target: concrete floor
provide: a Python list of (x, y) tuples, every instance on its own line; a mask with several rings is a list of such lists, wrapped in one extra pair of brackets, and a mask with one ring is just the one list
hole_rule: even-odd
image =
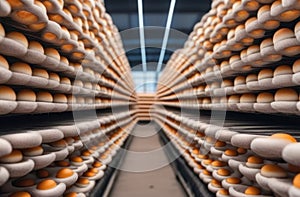
[(171, 167), (167, 162), (167, 158), (161, 149), (161, 145), (159, 142), (159, 137), (155, 131), (154, 124), (148, 124), (146, 125), (137, 125), (133, 133), (134, 137), (130, 146), (129, 150), (133, 152), (127, 153), (117, 179), (112, 189), (110, 196), (113, 197), (153, 197), (153, 196), (157, 197), (161, 196), (168, 197), (185, 197), (186, 195), (176, 178)]

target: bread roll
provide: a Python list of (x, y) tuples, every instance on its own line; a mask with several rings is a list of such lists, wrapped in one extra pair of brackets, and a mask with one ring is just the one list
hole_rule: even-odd
[(81, 187), (87, 187), (85, 186), (89, 185), (90, 181), (89, 183), (89, 179), (85, 178), (79, 178), (76, 183), (76, 186)]
[(37, 97), (36, 96), (35, 92), (29, 89), (22, 89), (24, 90), (20, 90), (17, 94), (17, 100), (20, 101), (28, 101), (35, 102)]
[(211, 186), (218, 187), (220, 187), (218, 188), (222, 187), (221, 182), (215, 179), (212, 179), (210, 183), (213, 185)]
[(14, 17), (16, 17), (15, 19), (19, 22), (26, 25), (34, 24), (34, 23), (38, 22), (38, 16), (37, 16), (32, 13), (25, 10), (18, 10), (15, 15)]
[(81, 59), (84, 58), (84, 54), (80, 52), (74, 52), (73, 51), (72, 56), (77, 59)]
[(37, 189), (40, 190), (49, 190), (55, 188), (57, 185), (55, 181), (51, 179), (47, 179), (42, 181), (37, 185)]
[(247, 49), (245, 49), (241, 51), (240, 56), (242, 60), (246, 58), (247, 56)]
[(273, 40), (272, 38), (267, 38), (265, 39), (261, 42), (260, 49), (266, 48), (274, 45)]
[(28, 64), (20, 62), (17, 62), (15, 63), (10, 66), (10, 70), (13, 72), (20, 73), (28, 75), (32, 75), (32, 70), (30, 66)]
[(288, 134), (282, 133), (277, 133), (272, 135), (271, 134), (270, 138), (274, 138), (287, 140), (293, 143), (296, 143), (297, 141), (294, 137)]
[(255, 103), (256, 101), (256, 95), (251, 93), (245, 93), (247, 94), (243, 94), (240, 98), (240, 103)]
[(48, 92), (38, 92), (37, 94), (37, 98), (36, 100), (40, 102), (51, 102), (51, 103), (53, 102), (53, 98), (52, 95)]
[(284, 89), (280, 89), (276, 92), (275, 97), (275, 101), (298, 101), (299, 97), (297, 96), (299, 96), (297, 92), (293, 89), (289, 88), (282, 88)]
[(88, 177), (94, 177), (96, 174), (94, 172), (88, 171), (84, 173), (83, 176)]
[(63, 84), (67, 85), (71, 85), (71, 83), (70, 79), (66, 77), (62, 77), (60, 82)]
[(224, 154), (228, 156), (237, 156), (238, 154), (238, 152), (237, 151), (232, 149), (229, 149), (225, 151)]
[(95, 161), (92, 166), (95, 168), (98, 168), (102, 166), (102, 163), (98, 161)]
[(229, 177), (231, 178), (227, 178), (226, 181), (227, 183), (232, 184), (237, 184), (241, 183), (241, 179), (237, 177)]
[(63, 56), (61, 56), (60, 61), (65, 64), (68, 65), (69, 65), (69, 62), (67, 58)]
[(272, 93), (264, 92), (260, 93), (257, 97), (257, 103), (270, 103), (274, 101), (274, 97)]
[(239, 55), (234, 55), (230, 57), (229, 62), (231, 64), (237, 61), (241, 60)]
[(240, 99), (240, 96), (238, 95), (231, 95), (228, 100), (228, 103), (232, 104), (239, 103)]
[(11, 39), (14, 40), (22, 45), (27, 48), (28, 48), (28, 41), (26, 37), (24, 36), (25, 35), (19, 32), (11, 32), (7, 34), (6, 37)]
[(0, 157), (0, 163), (18, 163), (18, 162), (22, 161), (23, 157), (22, 152), (18, 150), (13, 150), (10, 154)]
[(60, 60), (60, 55), (58, 51), (56, 49), (52, 48), (46, 48), (45, 51), (45, 55), (46, 55), (55, 59)]
[(68, 101), (66, 95), (62, 94), (56, 94), (52, 97), (54, 98), (54, 102), (57, 103), (67, 103)]
[(286, 39), (295, 38), (294, 32), (291, 29), (287, 28), (283, 28), (279, 29), (279, 30), (275, 32), (273, 39), (274, 43), (282, 41)]
[(263, 69), (259, 72), (258, 76), (258, 80), (264, 79), (273, 78), (273, 70), (271, 69)]
[[(217, 147), (223, 147), (227, 145), (226, 142), (223, 142), (218, 140), (216, 141), (214, 146)], [(217, 98), (213, 98), (213, 101), (215, 99), (220, 100)], [(216, 103), (217, 103), (217, 102), (216, 101)], [(218, 101), (218, 103), (219, 103), (219, 102)]]
[[(44, 32), (42, 36), (42, 38), (48, 41), (56, 41), (54, 40), (58, 39), (57, 35), (53, 33), (48, 31), (49, 32)], [(59, 26), (57, 23), (53, 22), (54, 23)]]
[(5, 37), (5, 30), (0, 22), (0, 37)]
[(221, 195), (225, 196), (229, 196), (229, 191), (223, 188), (221, 189), (217, 192)]
[(230, 171), (228, 169), (222, 168), (217, 170), (217, 174), (221, 176), (229, 176), (230, 175)]
[(277, 165), (273, 164), (268, 164), (264, 165), (261, 169), (261, 174), (266, 177), (273, 178), (283, 178), (287, 177), (287, 173), (284, 169)]
[(56, 174), (56, 178), (64, 178), (71, 177), (74, 173), (74, 171), (68, 168), (63, 168), (59, 170)]
[(257, 45), (253, 45), (249, 47), (248, 46), (247, 52), (247, 56), (253, 54), (261, 52), (260, 51), (260, 47)]
[(262, 164), (264, 163), (262, 158), (255, 156), (252, 156), (248, 157), (247, 161), (246, 166), (251, 167), (258, 167)]
[(83, 82), (80, 80), (75, 80), (73, 83), (74, 86), (83, 87)]
[(32, 74), (33, 76), (37, 76), (43, 78), (49, 79), (49, 75), (47, 71), (44, 69), (34, 68)]
[(75, 156), (70, 159), (72, 160), (70, 161), (79, 163), (83, 162), (83, 159), (82, 158), (78, 156)]
[(214, 167), (222, 167), (226, 166), (226, 163), (222, 161), (217, 160), (215, 161), (214, 161), (210, 164)]
[(244, 193), (247, 195), (260, 195), (261, 194), (261, 190), (258, 188), (253, 186), (249, 186), (249, 188), (248, 186)]
[(246, 78), (246, 82), (249, 83), (247, 82), (257, 81), (258, 80), (258, 76), (255, 74), (249, 74)]
[(73, 95), (67, 95), (68, 104), (72, 104), (77, 103), (76, 101), (76, 97)]
[(65, 194), (64, 197), (77, 197), (78, 196), (76, 192), (72, 192)]
[(55, 21), (56, 23), (61, 24), (64, 20), (64, 18), (59, 14), (49, 14), (48, 16), (51, 21)]
[(298, 174), (294, 177), (293, 182), (293, 186), (299, 189), (300, 189), (300, 174)]
[(74, 67), (75, 70), (79, 70), (82, 71), (83, 69), (81, 64), (77, 63), (70, 63), (69, 65), (73, 67)]
[(274, 72), (274, 76), (283, 75), (289, 74), (293, 74), (292, 68), (290, 66), (286, 65), (280, 65), (282, 66), (278, 66), (275, 70)]
[(28, 48), (32, 50), (39, 51), (37, 52), (44, 53), (44, 48), (43, 47), (39, 42), (35, 41), (30, 41), (29, 44)]
[(71, 44), (63, 44), (61, 47), (61, 49), (65, 52), (69, 52), (73, 50), (75, 46)]
[(9, 65), (7, 61), (4, 57), (0, 55), (0, 67), (7, 69), (9, 69)]
[(232, 87), (233, 85), (233, 84), (232, 80), (228, 79), (226, 79), (222, 81), (221, 86), (222, 87)]
[(234, 86), (241, 85), (247, 84), (246, 83), (246, 77), (244, 76), (237, 76), (234, 81)]
[(31, 194), (28, 192), (22, 191), (18, 191), (20, 192), (15, 192), (9, 195), (9, 197), (31, 197)]
[(35, 156), (42, 155), (43, 153), (43, 148), (40, 146), (35, 147), (26, 149), (24, 149), (22, 151), (25, 156)]
[(31, 29), (33, 31), (39, 31), (45, 28), (47, 24), (46, 22), (42, 22), (40, 23), (30, 24), (28, 25), (29, 29)]
[(293, 65), (293, 69), (292, 67), (293, 70), (293, 73), (297, 73), (300, 72), (300, 59), (299, 59), (295, 61)]
[(60, 82), (60, 78), (58, 74), (52, 72), (50, 73), (49, 74), (49, 79), (59, 82)]
[(11, 88), (7, 86), (0, 86), (0, 100), (15, 101), (16, 101), (16, 96), (15, 91)]
[(259, 2), (258, 2), (255, 0), (251, 1), (249, 1), (243, 6), (248, 10), (254, 11), (257, 10), (260, 6)]
[(245, 30), (245, 25), (243, 24), (238, 25), (235, 29), (235, 34), (236, 34), (240, 31)]

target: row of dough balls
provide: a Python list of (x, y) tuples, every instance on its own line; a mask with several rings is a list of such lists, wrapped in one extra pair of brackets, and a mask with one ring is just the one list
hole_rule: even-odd
[[(35, 41), (28, 41), (26, 37), (22, 33), (18, 32), (10, 32), (6, 34), (5, 33), (2, 25), (0, 23), (0, 36), (13, 40), (23, 45), (26, 49), (34, 51), (45, 56), (46, 57), (50, 57), (54, 59), (55, 61), (50, 63), (54, 63), (56, 65), (47, 66), (47, 69), (51, 69), (52, 71), (59, 70), (59, 66), (63, 66), (69, 69), (68, 71), (60, 71), (62, 72), (66, 72), (67, 75), (71, 70), (72, 75), (76, 77), (76, 72), (83, 72), (97, 79), (104, 79), (102, 80), (106, 81), (109, 79), (105, 79), (99, 72), (95, 71), (92, 69), (87, 67), (83, 67), (81, 63), (79, 62), (69, 62), (69, 60), (67, 57), (61, 56), (59, 52), (54, 48), (44, 48), (39, 42)], [(22, 56), (26, 56), (25, 61), (26, 59), (29, 63), (33, 62), (36, 64), (40, 64), (40, 66), (45, 66), (47, 65), (43, 65), (45, 60), (43, 57), (40, 62), (34, 62), (35, 61), (36, 61), (24, 54), (12, 54), (21, 59), (22, 59)], [(1, 60), (1, 64), (5, 64), (4, 56)], [(3, 49), (3, 53), (5, 53), (5, 49)], [(110, 79), (109, 83), (113, 82)]]
[[(216, 49), (222, 47), (222, 51), (227, 53), (229, 49), (229, 54), (227, 54), (227, 57), (230, 57), (230, 61), (225, 61), (219, 66), (215, 66), (214, 70), (219, 70), (223, 71), (222, 67), (226, 67), (232, 65), (232, 71), (243, 70), (249, 71), (251, 69), (251, 65), (262, 66), (271, 62), (277, 61), (281, 59), (281, 55), (294, 56), (297, 52), (297, 46), (299, 49), (299, 41), (297, 41), (296, 37), (293, 31), (287, 28), (281, 28), (275, 33), (274, 38), (267, 38), (262, 42), (260, 46), (254, 45), (256, 46), (251, 46), (247, 49), (243, 50), (240, 55), (242, 56), (240, 57), (237, 55), (231, 56), (230, 50), (233, 48), (228, 46), (227, 49), (222, 46), (227, 43), (219, 44), (215, 44), (208, 45), (211, 47), (206, 49)], [(234, 36), (234, 32), (230, 31), (227, 36)], [(299, 25), (295, 25), (295, 32), (298, 32)], [(191, 66), (184, 71), (187, 72), (191, 69), (195, 69)], [(205, 72), (207, 73), (212, 71), (212, 68), (208, 68)], [(243, 30), (239, 25), (235, 30)], [(246, 39), (247, 34), (242, 34), (245, 36), (240, 40)], [(247, 61), (247, 56), (251, 57), (251, 61)], [(252, 42), (247, 45), (252, 44), (254, 40), (252, 37)], [(274, 42), (276, 46), (274, 50)], [(224, 41), (227, 42), (226, 38)], [(254, 58), (255, 55), (257, 59)], [(259, 52), (261, 55), (259, 56)], [(255, 60), (254, 62), (253, 57)], [(253, 21), (253, 19), (250, 20)]]
[[(89, 2), (80, 2), (76, 1), (70, 2), (64, 7), (64, 1), (59, 2), (57, 1), (18, 1), (18, 3), (12, 1), (8, 1), (13, 11), (10, 17), (14, 20), (28, 26), (30, 30), (37, 31), (48, 29), (50, 30), (45, 36), (47, 40), (58, 43), (59, 39), (63, 39), (70, 40), (70, 32), (77, 36), (83, 37), (88, 36), (90, 40), (95, 39), (95, 34), (97, 34), (99, 30), (99, 26), (103, 26), (109, 24), (105, 21), (109, 19), (107, 19), (107, 14), (104, 14), (105, 10), (102, 4), (96, 4)], [(90, 16), (89, 10), (92, 5), (94, 10), (93, 14), (97, 15), (97, 19), (101, 16), (101, 20), (88, 21), (85, 17)], [(71, 50), (74, 46), (66, 41), (65, 45), (66, 49)], [(67, 34), (63, 36), (67, 38), (59, 38), (62, 36), (57, 36), (56, 33), (62, 34)], [(86, 10), (86, 12), (82, 12), (82, 4)], [(65, 27), (63, 26), (67, 26), (72, 31), (70, 31)], [(55, 33), (51, 33), (51, 28), (55, 32)], [(97, 26), (98, 28), (92, 29)], [(63, 30), (63, 33), (59, 32)], [(58, 24), (59, 28), (56, 27)], [(101, 23), (97, 23), (101, 21)], [(48, 16), (50, 19), (49, 21)]]
[(100, 104), (102, 99), (100, 98), (95, 98), (79, 96), (69, 95), (64, 94), (60, 93), (52, 94), (50, 92), (44, 91), (40, 91), (36, 92), (30, 89), (23, 89), (16, 92), (15, 90), (8, 86), (0, 86), (0, 100), (13, 101), (24, 101), (35, 102), (64, 103), (68, 103), (89, 104), (98, 103)]
[[(197, 82), (195, 81), (202, 80), (203, 82), (213, 80), (214, 78), (218, 80), (222, 77), (230, 77), (234, 75), (234, 74), (238, 74), (237, 70), (241, 69), (248, 72), (257, 68), (252, 68), (251, 65), (252, 64), (256, 66), (263, 66), (256, 61), (264, 60), (262, 60), (263, 56), (261, 56), (253, 62), (249, 64), (245, 61), (241, 61), (241, 58), (237, 55), (230, 57), (229, 61), (224, 61), (219, 65), (217, 65), (213, 67), (209, 67), (204, 70), (200, 72), (198, 72), (190, 78), (188, 83)], [(289, 68), (289, 66), (288, 65), (284, 65), (277, 67), (274, 71), (274, 76), (279, 75), (297, 73), (299, 69), (298, 70), (299, 65), (299, 61), (298, 60), (294, 62), (293, 66)], [(252, 53), (249, 53), (249, 56), (259, 53), (259, 47), (257, 46), (252, 46), (247, 49), (251, 49)], [(285, 48), (290, 51), (293, 53), (299, 51), (294, 48), (297, 47), (297, 42), (291, 42), (295, 45)], [(281, 59), (281, 58), (274, 57), (277, 55), (282, 56), (278, 54), (273, 53), (275, 54), (268, 54), (272, 56), (272, 61), (277, 61)], [(189, 70), (194, 69), (194, 65), (193, 65), (189, 67), (182, 73), (189, 72)], [(264, 75), (266, 73), (266, 69), (263, 69), (259, 75), (259, 77)], [(228, 68), (232, 73), (228, 75), (223, 76), (222, 73), (228, 72)], [(298, 85), (297, 82), (297, 78), (294, 83), (294, 85)], [(270, 77), (270, 71), (268, 75), (263, 77)], [(296, 55), (297, 54), (292, 54), (292, 56)]]
[[(214, 44), (218, 43), (224, 39), (230, 34), (230, 29), (234, 29), (239, 26), (238, 30), (244, 29), (245, 33), (252, 37), (251, 42), (246, 44), (253, 44), (253, 38), (261, 38), (264, 34), (266, 30), (272, 30), (277, 28), (280, 26), (280, 22), (290, 22), (294, 20), (300, 16), (300, 12), (297, 8), (291, 7), (285, 9), (281, 9), (278, 7), (282, 7), (281, 1), (267, 2), (263, 2), (267, 5), (259, 5), (259, 3), (255, 1), (251, 1), (251, 3), (256, 4), (252, 9), (252, 12), (257, 10), (257, 17), (253, 17), (249, 19), (250, 13), (247, 9), (247, 5), (245, 1), (235, 1), (233, 5), (231, 5), (235, 8), (225, 8), (223, 4), (219, 4), (222, 8), (217, 11), (214, 8), (202, 19), (200, 23), (196, 25), (194, 31), (191, 35), (196, 39), (196, 43), (199, 42), (203, 43), (205, 47), (209, 47), (206, 49), (212, 49)], [(231, 15), (233, 12), (236, 16)], [(269, 5), (270, 2), (273, 5)], [(215, 12), (210, 12), (213, 10)]]
[[(260, 195), (270, 196), (271, 194), (267, 192), (270, 188), (266, 189), (267, 185), (262, 188), (261, 184), (268, 182), (272, 182), (271, 178), (275, 178), (279, 179), (276, 183), (280, 189), (271, 188), (275, 193), (278, 192), (290, 193), (290, 195), (296, 195), (300, 188), (299, 185), (299, 181), (300, 175), (296, 175), (294, 174), (300, 171), (290, 166), (289, 171), (294, 175), (287, 176), (288, 173), (285, 168), (277, 165), (273, 162), (268, 161), (256, 156), (252, 153), (242, 148), (232, 149), (235, 148), (220, 141), (213, 140), (209, 142), (210, 137), (204, 139), (209, 143), (214, 143), (214, 151), (212, 151), (207, 155), (200, 154), (199, 149), (189, 142), (184, 135), (176, 134), (176, 129), (166, 124), (165, 129), (169, 136), (173, 138), (177, 148), (182, 152), (189, 165), (194, 168), (195, 173), (199, 174), (200, 178), (208, 185), (209, 190), (217, 194), (217, 196), (230, 196), (228, 195), (238, 196), (242, 195), (249, 196), (255, 195), (262, 196)], [(285, 134), (276, 134), (267, 139), (274, 140), (283, 140), (285, 143), (285, 139), (293, 139), (292, 143), (296, 142), (294, 138)], [(257, 185), (244, 178), (240, 177), (240, 173), (247, 177), (252, 179), (258, 176), (261, 178), (256, 178), (259, 181)], [(294, 178), (294, 184), (290, 184), (288, 188), (283, 186), (288, 182), (286, 182), (288, 178), (289, 182)], [(230, 160), (235, 160), (240, 164), (235, 168)], [(250, 170), (238, 172), (242, 168)], [(203, 147), (212, 147), (207, 145)]]
[[(127, 135), (119, 135), (121, 132), (116, 132), (110, 137), (117, 136), (109, 146), (109, 141), (99, 143), (99, 146), (94, 146), (87, 150), (84, 148), (79, 152), (75, 152), (74, 154), (63, 160), (55, 162), (50, 166), (33, 172), (23, 177), (16, 179), (11, 179), (2, 187), (1, 192), (3, 196), (51, 196), (55, 195), (74, 196), (87, 196), (95, 186), (95, 182), (103, 177), (106, 166), (126, 139)], [(98, 151), (100, 146), (102, 152), (103, 147), (106, 147), (105, 151), (99, 155)], [(9, 156), (1, 157), (2, 160), (7, 160)], [(16, 158), (18, 154), (14, 154)], [(11, 158), (14, 155), (10, 155)]]
[[(49, 80), (52, 80), (58, 83), (57, 85), (62, 84), (67, 85), (71, 87), (72, 83), (69, 77), (60, 77), (57, 73), (53, 72), (49, 72), (45, 69), (41, 68), (34, 68), (29, 65), (29, 64), (22, 62), (16, 62), (9, 65), (7, 61), (4, 57), (0, 55), (0, 67), (6, 70), (4, 71), (3, 71), (3, 75), (8, 73), (4, 73), (6, 71), (7, 72), (18, 73), (30, 76), (38, 77)], [(80, 79), (75, 79), (73, 83), (73, 86), (77, 86), (83, 88), (87, 88), (85, 89), (100, 91), (111, 92), (111, 89), (108, 88), (104, 86), (101, 86), (98, 84), (87, 81), (83, 81)], [(8, 77), (3, 79), (2, 83), (12, 83), (15, 85), (20, 85), (18, 84), (23, 85), (25, 78), (23, 80), (17, 81), (10, 81), (10, 76), (5, 76)], [(88, 72), (92, 70), (88, 69), (88, 67), (85, 71)], [(106, 80), (106, 82), (113, 83), (109, 80)], [(44, 87), (47, 88), (47, 86)]]

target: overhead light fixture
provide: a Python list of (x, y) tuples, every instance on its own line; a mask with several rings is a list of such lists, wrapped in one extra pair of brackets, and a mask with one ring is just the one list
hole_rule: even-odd
[(170, 6), (169, 9), (167, 21), (165, 30), (164, 35), (164, 36), (160, 53), (159, 60), (157, 65), (156, 74), (156, 80), (158, 80), (158, 76), (161, 70), (164, 58), (167, 45), (170, 31), (170, 29), (173, 17), (175, 5), (176, 4), (176, 0), (171, 0)]
[(143, 0), (138, 0), (138, 14), (139, 26), (140, 44), (141, 53), (142, 63), (143, 74), (144, 82), (143, 87), (144, 85), (144, 92), (146, 92), (146, 77), (147, 67), (146, 58), (145, 41), (144, 27), (143, 10)]

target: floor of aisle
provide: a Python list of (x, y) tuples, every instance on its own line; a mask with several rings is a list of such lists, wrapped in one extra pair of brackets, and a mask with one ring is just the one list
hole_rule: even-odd
[[(120, 170), (118, 177), (115, 182), (110, 195), (112, 197), (137, 197), (141, 196), (146, 197), (160, 196), (171, 197), (185, 197), (186, 195), (181, 185), (177, 180), (173, 171), (170, 165), (165, 166), (154, 170), (149, 170), (146, 172), (131, 172), (134, 171), (140, 171), (151, 168), (151, 163), (155, 162), (152, 157), (146, 154), (145, 158), (138, 157), (138, 159), (134, 158), (127, 154), (122, 165), (121, 169), (126, 169), (126, 171)], [(133, 132), (134, 137), (129, 148), (129, 151), (133, 151), (136, 153), (145, 153), (157, 150), (159, 150), (161, 146), (158, 135), (156, 132), (154, 123), (142, 125), (142, 124), (137, 125)], [(163, 151), (156, 151), (155, 154), (156, 159), (159, 158), (160, 162), (165, 160), (167, 163), (167, 158)]]

